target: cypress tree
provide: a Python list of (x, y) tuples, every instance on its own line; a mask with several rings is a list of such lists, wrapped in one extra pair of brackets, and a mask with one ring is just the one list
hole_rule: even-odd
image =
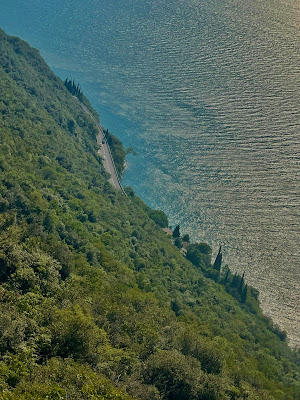
[(67, 85), (67, 89), (68, 89), (71, 94), (72, 92), (72, 81), (70, 80), (68, 80)]
[(224, 284), (226, 284), (228, 279), (229, 274), (229, 270), (228, 268), (224, 279)]
[(216, 258), (214, 263), (213, 268), (219, 271), (221, 270), (222, 259), (222, 255), (221, 246), (220, 244), (219, 251)]
[(231, 282), (231, 286), (235, 287), (236, 285), (237, 287), (238, 277), (237, 273), (236, 272)]
[(241, 297), (241, 302), (244, 303), (246, 302), (247, 296), (248, 288), (247, 284), (246, 284), (242, 292)]
[(243, 274), (241, 278), (241, 280), (239, 286), (239, 292), (241, 295), (243, 291), (244, 281), (245, 272), (243, 272)]
[(179, 225), (177, 225), (174, 230), (173, 233), (173, 238), (177, 238), (180, 237), (180, 230)]

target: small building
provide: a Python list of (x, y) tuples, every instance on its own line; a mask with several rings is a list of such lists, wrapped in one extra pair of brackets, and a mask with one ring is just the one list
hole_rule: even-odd
[(187, 254), (187, 251), (183, 246), (180, 250), (181, 253), (185, 258)]
[(162, 228), (162, 230), (166, 233), (164, 234), (169, 235), (173, 236), (173, 233), (171, 229), (167, 228)]

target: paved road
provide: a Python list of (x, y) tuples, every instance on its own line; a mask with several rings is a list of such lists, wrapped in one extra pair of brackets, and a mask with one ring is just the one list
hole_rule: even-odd
[(99, 146), (98, 154), (102, 157), (103, 162), (103, 166), (110, 176), (109, 182), (117, 189), (121, 190), (126, 196), (126, 194), (120, 182), (115, 166), (109, 146), (104, 138), (105, 137), (102, 129), (96, 119), (90, 111), (76, 98), (78, 102), (83, 109), (85, 113), (87, 113), (92, 119), (96, 125), (98, 130), (97, 143)]

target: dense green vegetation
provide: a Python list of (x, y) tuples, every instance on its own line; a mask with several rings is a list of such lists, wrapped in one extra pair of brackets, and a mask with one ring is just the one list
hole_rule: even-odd
[[(127, 187), (127, 197), (110, 186), (97, 151), (95, 126), (60, 80), (50, 70), (37, 51), (18, 38), (8, 37), (0, 30), (0, 340), (0, 399), (120, 399), (163, 400), (300, 399), (300, 383), (299, 354), (290, 350), (281, 333), (259, 310), (256, 290), (249, 290), (244, 304), (235, 292), (239, 286), (227, 286), (229, 272), (216, 269), (212, 264), (210, 247), (204, 244), (191, 245), (188, 258), (195, 264), (184, 258), (161, 229), (168, 221), (163, 213), (151, 210)], [(95, 114), (84, 95), (82, 101)]]

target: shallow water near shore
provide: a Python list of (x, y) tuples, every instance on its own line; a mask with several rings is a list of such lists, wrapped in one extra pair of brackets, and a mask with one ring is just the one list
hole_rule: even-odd
[(271, 0), (267, 3), (261, 0), (227, 1), (182, 0), (108, 1), (53, 0), (51, 4), (45, 0), (2, 0), (0, 6), (0, 26), (10, 34), (18, 35), (40, 50), (45, 59), (59, 76), (73, 78), (80, 82), (85, 93), (100, 114), (102, 124), (121, 138), (125, 146), (132, 146), (138, 155), (128, 157), (128, 166), (123, 179), (124, 185), (130, 185), (151, 206), (163, 209), (168, 214), (171, 224), (180, 224), (182, 232), (190, 234), (194, 240), (208, 241), (216, 254), (219, 243), (223, 243), (226, 261), (233, 270), (246, 273), (246, 280), (260, 290), (260, 297), (265, 312), (288, 333), (291, 346), (300, 345), (300, 263), (298, 253), (300, 230), (300, 58), (299, 3), (295, 0)]

